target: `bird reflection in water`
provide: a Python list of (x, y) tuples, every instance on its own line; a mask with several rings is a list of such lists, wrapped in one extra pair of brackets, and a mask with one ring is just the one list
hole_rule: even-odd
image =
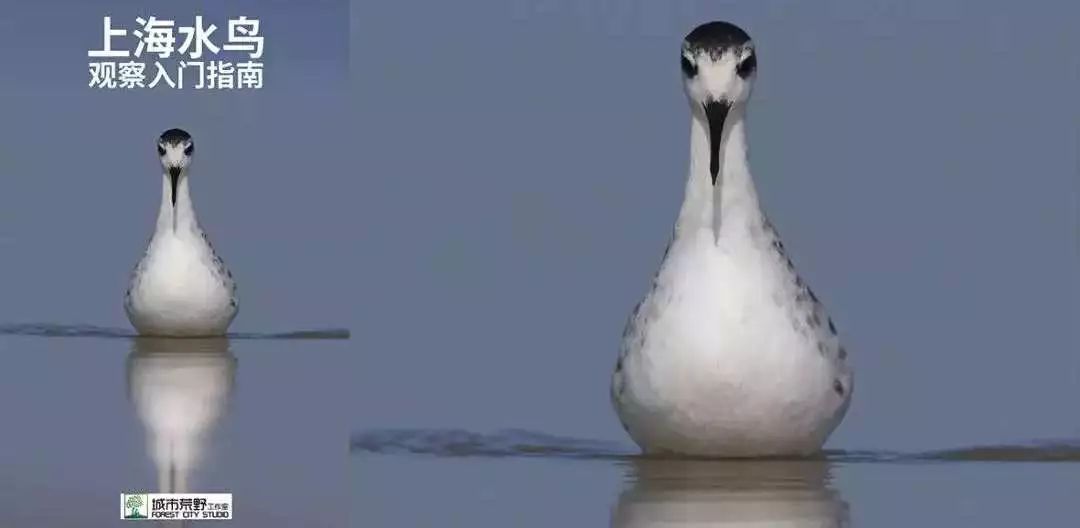
[(621, 493), (613, 510), (611, 527), (693, 527), (716, 526), (744, 527), (754, 526), (817, 528), (850, 526), (848, 506), (832, 488), (829, 462), (822, 460), (739, 460), (733, 461), (638, 459), (626, 462), (627, 489)]
[(158, 471), (158, 493), (190, 493), (189, 480), (191, 473), (199, 463), (207, 439), (224, 414), (234, 386), (236, 359), (229, 350), (229, 341), (225, 338), (187, 339), (153, 338), (136, 338), (127, 363), (128, 395), (145, 430), (148, 451)]

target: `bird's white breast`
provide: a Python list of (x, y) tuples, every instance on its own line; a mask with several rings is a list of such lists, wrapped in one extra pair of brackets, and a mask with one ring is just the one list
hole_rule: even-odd
[(612, 395), (625, 426), (638, 443), (683, 452), (720, 452), (737, 454), (741, 449), (766, 449), (771, 441), (778, 450), (791, 450), (793, 444), (818, 444), (806, 450), (816, 449), (835, 425), (833, 417), (846, 403), (846, 395), (838, 395), (832, 388), (837, 369), (827, 354), (823, 354), (815, 333), (799, 323), (806, 318), (795, 301), (795, 283), (784, 278), (785, 268), (768, 248), (750, 239), (716, 242), (710, 232), (676, 241), (661, 267), (653, 287), (628, 326)]
[(199, 233), (165, 231), (155, 234), (146, 255), (140, 263), (133, 278), (126, 307), (134, 325), (143, 333), (162, 333), (186, 335), (206, 335), (224, 332), (236, 312), (236, 304), (232, 294), (232, 280), (228, 272)]

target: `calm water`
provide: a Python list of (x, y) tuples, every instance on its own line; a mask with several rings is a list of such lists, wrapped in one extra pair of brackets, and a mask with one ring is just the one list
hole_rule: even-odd
[[(344, 463), (348, 429), (340, 417), (347, 340), (311, 340), (316, 336), (342, 338), (342, 333), (277, 336), (241, 336), (231, 339), (132, 339), (115, 330), (86, 328), (6, 327), (0, 338), (0, 349), (6, 364), (19, 366), (0, 370), (0, 414), (6, 421), (0, 446), (0, 527), (113, 526), (121, 523), (116, 505), (123, 490), (233, 492), (237, 526), (343, 526), (346, 516), (341, 507), (347, 485)], [(80, 337), (49, 337), (66, 333)]]
[(353, 483), (352, 526), (600, 526), (629, 527), (754, 526), (824, 527), (957, 526), (1004, 527), (1023, 525), (1067, 526), (1080, 521), (1080, 442), (1059, 442), (921, 453), (831, 452), (821, 460), (726, 461), (655, 459), (633, 456), (628, 447), (565, 439), (516, 431), (488, 436), (455, 431), (375, 431), (354, 435), (350, 470)]

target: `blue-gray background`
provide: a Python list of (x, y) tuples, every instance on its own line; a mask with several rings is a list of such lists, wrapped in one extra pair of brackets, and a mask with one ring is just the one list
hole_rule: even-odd
[[(232, 329), (244, 332), (279, 332), (311, 327), (353, 327), (362, 249), (357, 243), (356, 199), (363, 183), (353, 169), (347, 106), (348, 3), (343, 0), (292, 2), (5, 1), (0, 12), (0, 205), (0, 324), (35, 322), (127, 328), (121, 302), (130, 272), (151, 234), (160, 199), (161, 171), (155, 150), (156, 136), (174, 125), (190, 131), (197, 145), (190, 183), (200, 220), (239, 282), (240, 313)], [(119, 339), (46, 339), (0, 337), (0, 415), (5, 423), (0, 449), (0, 526), (102, 525), (87, 519), (116, 519), (116, 501), (121, 490), (148, 489), (158, 481), (145, 448), (144, 433), (126, 396), (124, 366), (132, 344)], [(235, 491), (238, 526), (339, 526), (342, 522), (348, 430), (343, 392), (354, 343), (235, 341), (231, 347), (237, 358), (236, 393), (201, 468), (192, 479), (192, 491)], [(189, 26), (198, 13), (219, 27), (213, 37), (220, 46), (230, 17), (244, 15), (261, 20), (265, 43), (265, 89), (207, 94), (163, 89), (109, 92), (88, 88), (88, 51), (102, 46), (102, 16), (112, 15), (114, 25), (134, 29), (136, 16), (153, 15)], [(68, 507), (55, 508), (59, 497)]]
[(877, 1), (763, 2), (525, 0), (450, 1), (353, 2), (350, 65), (355, 98), (356, 164), (337, 190), (360, 196), (342, 237), (359, 266), (343, 280), (363, 294), (347, 306), (363, 354), (353, 375), (354, 427), (458, 427), (473, 430), (519, 427), (578, 437), (627, 441), (608, 405), (608, 382), (625, 317), (647, 287), (663, 251), (683, 193), (689, 121), (677, 64), (680, 39), (696, 24), (716, 18), (734, 21), (753, 35), (761, 56), (750, 116), (751, 162), (763, 202), (802, 272), (831, 310), (853, 355), (857, 376), (854, 405), (829, 446), (839, 448), (914, 450), (1079, 435), (1080, 361), (1077, 328), (1080, 267), (1077, 247), (1078, 107), (1077, 9), (1050, 2)]
[[(152, 140), (168, 126), (187, 127), (199, 145), (192, 185), (200, 218), (241, 284), (239, 331), (278, 331), (309, 327), (348, 326), (355, 337), (344, 345), (298, 345), (287, 355), (261, 355), (257, 344), (238, 344), (240, 408), (265, 410), (234, 437), (237, 447), (272, 457), (305, 456), (320, 469), (303, 478), (270, 480), (241, 460), (233, 465), (267, 501), (285, 486), (310, 488), (307, 508), (335, 516), (332, 486), (348, 430), (394, 427), (493, 429), (508, 427), (627, 442), (607, 404), (607, 384), (624, 318), (645, 289), (670, 233), (685, 178), (687, 117), (676, 64), (680, 38), (696, 23), (720, 17), (750, 31), (762, 55), (751, 117), (752, 162), (763, 201), (802, 272), (835, 315), (858, 371), (856, 401), (830, 447), (911, 450), (1080, 434), (1077, 225), (1078, 64), (1075, 8), (1050, 2), (759, 2), (548, 0), (255, 2), (36, 2), (7, 0), (0, 29), (0, 321), (126, 325), (120, 303), (128, 272), (141, 253), (157, 209), (159, 177)], [(129, 481), (151, 476), (149, 464), (108, 472), (140, 457), (141, 437), (119, 385), (126, 343), (6, 340), (1, 415), (10, 426), (0, 446), (4, 493), (20, 482), (98, 486), (104, 501)], [(103, 93), (87, 88), (86, 51), (99, 45), (101, 15), (130, 19), (151, 11), (162, 17), (258, 15), (267, 33), (267, 88), (258, 94)], [(294, 428), (274, 420), (299, 399), (327, 416)], [(79, 436), (87, 428), (116, 435)]]

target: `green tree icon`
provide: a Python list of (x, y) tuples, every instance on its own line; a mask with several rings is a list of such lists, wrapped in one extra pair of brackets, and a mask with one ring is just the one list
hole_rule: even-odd
[(137, 518), (140, 517), (139, 513), (139, 509), (144, 503), (141, 495), (129, 495), (126, 501), (125, 506), (131, 510), (129, 517)]

